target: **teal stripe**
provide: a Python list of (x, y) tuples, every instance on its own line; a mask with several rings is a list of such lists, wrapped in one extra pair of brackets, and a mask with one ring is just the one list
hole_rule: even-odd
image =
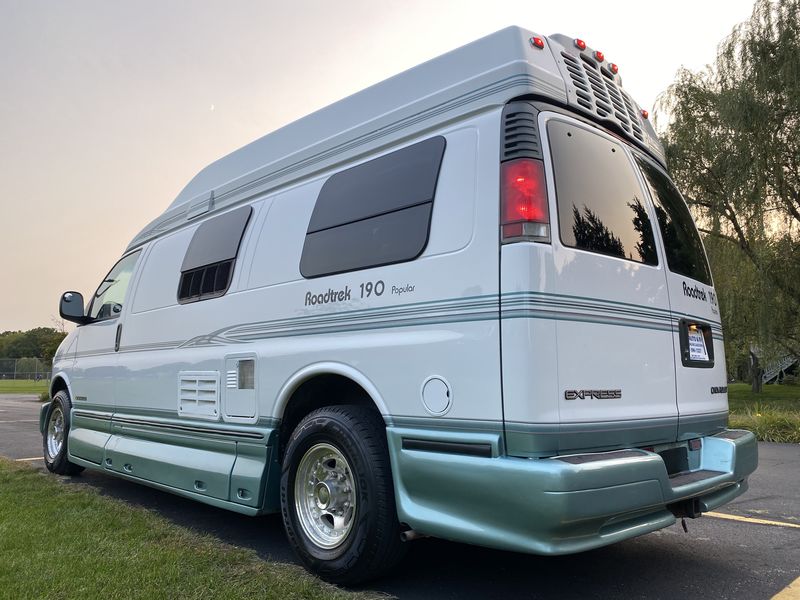
[(643, 309), (672, 316), (680, 314), (686, 316), (714, 325), (721, 326), (721, 322), (712, 320), (707, 317), (702, 317), (688, 313), (683, 313), (658, 307), (647, 307), (637, 304), (591, 297), (544, 292), (530, 291), (522, 291), (518, 292), (510, 292), (501, 294), (502, 297), (522, 296), (527, 295), (545, 297), (552, 297), (570, 299), (586, 300), (603, 304), (607, 304), (630, 307), (639, 310)]
[(392, 415), (384, 415), (384, 420), (388, 426), (402, 428), (418, 428), (430, 430), (470, 432), (483, 433), (501, 433), (503, 430), (503, 424), (501, 420), (478, 420), (435, 417), (404, 416)]
[(602, 319), (592, 318), (588, 316), (584, 317), (575, 315), (571, 316), (555, 316), (544, 314), (539, 314), (529, 311), (525, 314), (503, 316), (503, 320), (524, 319), (536, 319), (586, 323), (610, 325), (666, 332), (673, 332), (672, 328), (668, 325), (661, 325), (649, 324), (638, 322)]
[[(497, 295), (490, 294), (366, 308), (334, 313), (308, 315), (275, 320), (234, 325), (182, 342), (164, 342), (123, 347), (120, 351), (127, 352), (174, 348), (179, 347), (202, 347), (227, 344), (240, 344), (262, 339), (356, 332), (369, 330), (421, 326), (526, 318), (602, 324), (663, 331), (677, 332), (677, 324), (681, 318), (694, 317), (673, 312), (665, 308), (644, 306), (623, 302), (582, 296), (530, 291), (520, 291)], [(722, 331), (718, 323), (711, 322), (713, 339), (722, 340)], [(709, 322), (706, 318), (696, 317), (700, 321)], [(91, 354), (78, 353), (79, 357)], [(96, 351), (90, 355), (105, 353)]]

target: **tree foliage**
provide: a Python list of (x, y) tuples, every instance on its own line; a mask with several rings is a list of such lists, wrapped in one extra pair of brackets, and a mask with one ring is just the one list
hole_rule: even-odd
[(752, 344), (775, 353), (800, 353), (800, 0), (757, 0), (751, 18), (734, 29), (731, 35), (721, 43), (715, 63), (702, 72), (681, 71), (659, 104), (659, 112), (669, 118), (664, 137), (670, 170), (692, 206), (706, 240), (727, 330), (727, 352), (736, 356)]
[(50, 361), (59, 345), (66, 335), (65, 333), (49, 327), (40, 327), (25, 331), (8, 331), (0, 333), (0, 358), (21, 358), (30, 357), (41, 358), (46, 361)]

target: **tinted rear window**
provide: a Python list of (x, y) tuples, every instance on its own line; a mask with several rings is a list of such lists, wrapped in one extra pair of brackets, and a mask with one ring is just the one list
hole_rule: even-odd
[(564, 245), (601, 254), (612, 256), (650, 265), (658, 264), (654, 235), (641, 190), (633, 167), (621, 145), (580, 127), (554, 120), (549, 122), (547, 127), (554, 172), (561, 240)]
[(711, 277), (701, 240), (687, 206), (679, 192), (664, 173), (644, 159), (636, 157), (644, 175), (652, 196), (659, 226), (664, 243), (667, 262), (671, 271), (697, 280), (711, 286)]

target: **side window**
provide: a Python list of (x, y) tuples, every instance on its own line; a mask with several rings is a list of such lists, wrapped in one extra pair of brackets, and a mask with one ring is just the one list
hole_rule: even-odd
[(654, 235), (641, 190), (632, 165), (621, 145), (582, 128), (553, 119), (547, 126), (555, 179), (560, 235), (563, 245), (651, 265), (658, 265)]
[(140, 251), (136, 251), (122, 258), (111, 270), (99, 285), (93, 297), (89, 307), (88, 316), (95, 320), (103, 320), (118, 317), (122, 311), (129, 285)]
[(223, 296), (230, 286), (235, 262), (243, 234), (252, 213), (252, 207), (245, 206), (220, 215), (201, 224), (194, 234), (186, 252), (181, 268), (181, 276), (178, 289), (178, 302), (183, 303), (192, 302)]
[(637, 157), (637, 161), (644, 175), (654, 203), (658, 223), (663, 239), (668, 265), (671, 271), (697, 280), (711, 286), (711, 277), (701, 240), (687, 206), (679, 192), (666, 175), (649, 162)]
[(310, 278), (412, 260), (420, 255), (427, 245), (434, 197), (445, 145), (445, 137), (437, 136), (335, 174), (326, 181), (318, 196), (307, 231), (300, 263), (300, 272), (306, 278)]

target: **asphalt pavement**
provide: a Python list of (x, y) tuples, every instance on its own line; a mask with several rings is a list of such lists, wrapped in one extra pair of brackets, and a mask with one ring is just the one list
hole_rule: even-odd
[[(487, 549), (435, 539), (423, 539), (409, 543), (409, 554), (394, 574), (364, 587), (405, 599), (450, 598), (461, 600), (492, 598), (744, 598), (751, 599), (772, 598), (800, 578), (800, 445), (759, 443), (760, 462), (758, 470), (750, 477), (750, 491), (717, 511), (722, 515), (686, 520), (688, 534), (678, 524), (667, 529), (593, 551), (562, 557), (541, 557)], [(262, 558), (286, 562), (296, 562), (285, 538), (279, 514), (252, 519), (109, 476), (101, 472), (87, 471), (69, 481), (97, 488), (102, 493), (157, 512), (179, 524), (213, 536), (226, 543), (255, 550)], [(23, 461), (43, 470), (41, 437), (38, 431), (38, 402), (35, 396), (0, 395), (0, 455)], [(798, 598), (797, 592), (783, 592), (783, 597)]]

